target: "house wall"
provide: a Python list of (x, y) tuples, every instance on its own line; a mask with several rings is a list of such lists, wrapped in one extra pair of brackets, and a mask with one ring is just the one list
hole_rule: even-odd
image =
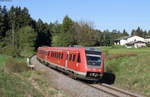
[(134, 48), (137, 48), (146, 47), (146, 44), (144, 43), (135, 43), (134, 46)]
[(146, 39), (145, 40), (146, 43), (150, 43), (150, 38), (148, 38)]
[(127, 42), (127, 40), (120, 40), (120, 45), (122, 45), (122, 46), (126, 44)]
[(139, 41), (143, 41), (144, 43), (144, 38), (138, 36), (134, 36), (129, 38), (128, 37), (127, 42)]

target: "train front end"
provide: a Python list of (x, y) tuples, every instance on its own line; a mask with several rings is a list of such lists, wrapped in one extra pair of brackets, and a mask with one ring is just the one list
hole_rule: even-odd
[(86, 72), (87, 70), (86, 79), (101, 79), (103, 75), (104, 71), (104, 57), (102, 53), (99, 49), (93, 48), (86, 48), (85, 51), (86, 61), (87, 67), (86, 65), (87, 69)]

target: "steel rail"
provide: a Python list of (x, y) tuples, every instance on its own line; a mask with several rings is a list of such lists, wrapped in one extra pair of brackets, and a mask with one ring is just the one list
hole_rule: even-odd
[(110, 89), (121, 93), (127, 95), (129, 95), (131, 97), (142, 97), (136, 94), (132, 93), (131, 93), (125, 90), (114, 87), (106, 84), (99, 84), (99, 85)]

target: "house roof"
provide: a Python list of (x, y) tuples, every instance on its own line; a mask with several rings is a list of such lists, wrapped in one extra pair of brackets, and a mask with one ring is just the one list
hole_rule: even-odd
[[(124, 36), (117, 39), (116, 40), (116, 41), (123, 40), (127, 40), (129, 38), (137, 36), (136, 37), (144, 38), (139, 36), (133, 35), (135, 36)], [(148, 37), (149, 39), (150, 37), (150, 36)]]
[(127, 45), (131, 45), (137, 43), (146, 43), (142, 41), (133, 41), (125, 44)]

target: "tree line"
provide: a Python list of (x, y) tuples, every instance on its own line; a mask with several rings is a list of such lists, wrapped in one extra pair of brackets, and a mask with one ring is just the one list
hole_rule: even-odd
[[(15, 56), (20, 56), (27, 55), (34, 50), (35, 50), (40, 46), (68, 46), (73, 45), (94, 46), (109, 46), (113, 45), (114, 41), (119, 38), (125, 36), (129, 36), (128, 32), (124, 29), (122, 32), (117, 30), (111, 30), (113, 31), (106, 30), (102, 31), (94, 28), (92, 23), (85, 21), (79, 21), (79, 22), (72, 20), (69, 16), (65, 16), (62, 23), (60, 23), (57, 21), (52, 23), (46, 23), (41, 20), (42, 19), (35, 20), (30, 16), (29, 11), (27, 8), (15, 7), (13, 6), (9, 9), (6, 8), (6, 6), (0, 6), (0, 53), (4, 53)], [(136, 35), (144, 37), (149, 36), (150, 36), (150, 31), (143, 31), (139, 26), (137, 29), (133, 29), (131, 35)]]

